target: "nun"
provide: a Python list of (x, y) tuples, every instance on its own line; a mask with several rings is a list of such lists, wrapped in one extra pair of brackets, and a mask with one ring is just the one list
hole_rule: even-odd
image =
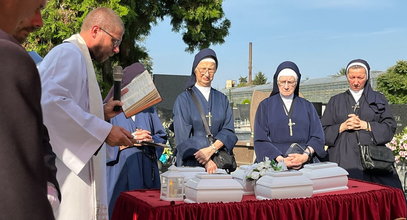
[(327, 105), (324, 113), (321, 119), (325, 134), (325, 140), (328, 147), (329, 161), (336, 162), (340, 166), (348, 171), (350, 178), (358, 179), (386, 185), (396, 187), (401, 189), (401, 183), (395, 170), (387, 174), (383, 174), (364, 172), (361, 164), (360, 153), (357, 138), (357, 133), (359, 133), (359, 139), (361, 144), (366, 145), (384, 145), (392, 140), (394, 134), (396, 129), (396, 122), (391, 112), (386, 98), (380, 93), (373, 90), (370, 84), (370, 66), (365, 60), (359, 59), (350, 61), (346, 68), (346, 77), (350, 88), (344, 92), (331, 97)]
[[(254, 148), (256, 155), (256, 162), (264, 161), (266, 157), (280, 162), (284, 162), (289, 169), (299, 169), (306, 163), (310, 162), (313, 157), (322, 158), (326, 156), (326, 151), (324, 151), (324, 136), (322, 127), (317, 113), (313, 105), (308, 101), (303, 98), (299, 97), (299, 87), (301, 76), (299, 69), (296, 64), (290, 61), (285, 61), (279, 65), (274, 75), (273, 82), (273, 89), (270, 96), (260, 103), (256, 113), (254, 125)], [(302, 151), (290, 151), (291, 147), (298, 147)]]
[[(114, 205), (121, 192), (139, 189), (156, 189), (160, 188), (159, 168), (157, 163), (160, 156), (163, 151), (163, 147), (157, 147), (139, 144), (135, 146), (116, 146), (106, 147), (107, 167), (107, 181), (109, 208), (109, 215), (112, 216)], [(129, 131), (133, 134), (138, 142), (142, 141), (149, 142), (160, 143), (164, 144), (167, 140), (167, 136), (162, 124), (154, 107), (151, 107), (127, 119), (123, 112), (111, 119), (111, 124), (120, 126)], [(145, 71), (144, 65), (138, 63), (134, 63), (123, 70), (123, 79), (121, 85), (121, 89), (128, 84), (137, 76)], [(113, 86), (104, 101), (111, 99), (113, 94)]]
[[(206, 48), (197, 53), (193, 62), (190, 79), (187, 83), (186, 88), (177, 98), (173, 107), (174, 121), (174, 129), (177, 146), (176, 163), (177, 166), (190, 166), (194, 167), (199, 166), (204, 167), (208, 173), (214, 173), (218, 167), (211, 158), (220, 150), (224, 150), (231, 154), (234, 146), (237, 141), (237, 137), (234, 130), (234, 122), (231, 108), (227, 96), (211, 87), (211, 84), (218, 67), (218, 62), (216, 54), (212, 49)], [(213, 144), (209, 141), (204, 127), (203, 120), (197, 106), (194, 102), (192, 98), (191, 92), (195, 94), (207, 121), (210, 131), (214, 139)]]

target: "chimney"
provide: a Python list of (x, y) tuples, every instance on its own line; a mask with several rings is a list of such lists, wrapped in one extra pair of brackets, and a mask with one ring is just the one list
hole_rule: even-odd
[(248, 73), (248, 84), (251, 85), (252, 83), (252, 42), (249, 42), (249, 58)]

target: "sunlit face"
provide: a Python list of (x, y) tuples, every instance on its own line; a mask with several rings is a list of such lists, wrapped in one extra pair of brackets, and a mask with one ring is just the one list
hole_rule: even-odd
[(99, 62), (103, 62), (115, 54), (119, 53), (119, 48), (124, 32), (121, 28), (117, 28), (114, 30), (110, 30), (106, 28), (100, 27), (99, 26), (97, 32), (99, 36), (99, 40), (98, 44), (94, 47), (93, 52), (94, 59)]
[(33, 32), (43, 26), (43, 23), (41, 14), (41, 10), (45, 7), (46, 3), (46, 0), (41, 0), (41, 4), (36, 9), (34, 14), (25, 18), (19, 23), (14, 32), (13, 36), (19, 43), (23, 43), (31, 32)]
[(33, 16), (33, 15), (43, 2), (43, 0), (2, 0), (0, 3), (0, 28), (11, 35), (15, 33), (16, 28), (22, 20)]
[(277, 82), (279, 90), (279, 93), (284, 96), (289, 96), (293, 94), (295, 90), (297, 83), (294, 76), (282, 76), (280, 77), (279, 77)]
[(364, 68), (352, 68), (352, 67), (348, 70), (347, 77), (350, 89), (354, 91), (358, 91), (364, 88), (365, 84), (367, 80), (366, 71)]
[(216, 64), (213, 62), (207, 61), (203, 61), (198, 64), (195, 70), (196, 79), (196, 83), (201, 86), (206, 87), (210, 87), (216, 71)]

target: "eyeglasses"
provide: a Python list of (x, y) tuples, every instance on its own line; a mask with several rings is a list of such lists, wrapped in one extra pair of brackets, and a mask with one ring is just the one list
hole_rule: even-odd
[(294, 81), (279, 81), (276, 83), (280, 86), (288, 85), (288, 86), (292, 87), (296, 85), (296, 82)]
[(121, 40), (120, 40), (116, 38), (111, 34), (107, 31), (100, 27), (99, 27), (102, 31), (109, 35), (112, 39), (113, 48), (114, 47), (119, 47), (121, 43)]
[(205, 74), (207, 72), (210, 74), (214, 74), (216, 70), (211, 68), (197, 68), (200, 74)]

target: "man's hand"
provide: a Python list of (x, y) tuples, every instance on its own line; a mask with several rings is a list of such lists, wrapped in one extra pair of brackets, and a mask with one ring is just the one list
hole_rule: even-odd
[(206, 172), (210, 174), (211, 174), (215, 173), (217, 169), (217, 165), (211, 160), (209, 160), (205, 165)]
[[(117, 100), (113, 100), (113, 96), (112, 99), (111, 97), (105, 105), (104, 103), (104, 114), (105, 120), (109, 120), (117, 115), (123, 111), (117, 111), (117, 112), (113, 110), (115, 106), (123, 106), (123, 104), (121, 101)], [(128, 91), (127, 87), (126, 89), (121, 90), (121, 95), (123, 95), (127, 93)]]
[(133, 135), (130, 132), (123, 128), (118, 126), (112, 126), (112, 128), (110, 132), (105, 141), (105, 142), (111, 146), (122, 146), (120, 145), (128, 146), (132, 145), (137, 142), (135, 141), (137, 140), (133, 139)]

